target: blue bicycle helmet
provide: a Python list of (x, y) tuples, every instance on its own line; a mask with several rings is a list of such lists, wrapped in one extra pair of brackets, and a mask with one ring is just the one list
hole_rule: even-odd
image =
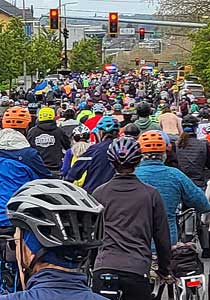
[(83, 110), (87, 108), (87, 106), (86, 101), (85, 103), (84, 101), (80, 103), (78, 107), (79, 110)]
[(115, 119), (111, 116), (104, 116), (97, 124), (96, 129), (95, 127), (96, 131), (95, 132), (99, 131), (97, 130), (102, 130), (108, 133), (111, 133), (113, 131), (119, 131), (120, 129), (120, 125), (118, 121), (118, 120)]
[(115, 111), (121, 111), (122, 107), (120, 103), (116, 103), (116, 105), (115, 103), (113, 107)]
[(140, 145), (134, 138), (128, 137), (120, 137), (122, 138), (115, 139), (109, 147), (107, 153), (109, 161), (113, 163), (115, 165), (127, 167), (133, 167), (137, 165), (140, 161), (141, 158)]

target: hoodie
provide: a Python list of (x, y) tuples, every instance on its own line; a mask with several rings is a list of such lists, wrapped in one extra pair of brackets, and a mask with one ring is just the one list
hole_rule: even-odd
[(148, 117), (142, 118), (144, 117), (140, 117), (134, 124), (138, 127), (141, 132), (141, 134), (147, 131), (154, 130), (162, 130), (159, 124), (155, 122), (154, 122)]
[(7, 203), (11, 197), (21, 186), (30, 181), (40, 178), (35, 171), (41, 166), (44, 168), (39, 172), (44, 172), (49, 173), (47, 169), (45, 169), (40, 158), (36, 152), (34, 153), (33, 149), (31, 149), (27, 141), (23, 135), (13, 129), (4, 129), (0, 131), (0, 187), (0, 227), (10, 226), (11, 224), (7, 217), (6, 212), (6, 207)]
[(56, 122), (54, 121), (50, 121), (48, 122), (39, 122), (38, 125), (30, 129), (27, 137), (30, 144), (33, 148), (37, 149), (41, 156), (46, 166), (52, 171), (59, 171), (61, 167), (62, 163), (63, 153), (63, 149), (66, 150), (70, 148), (70, 141), (61, 128), (57, 127)]
[(50, 178), (53, 176), (50, 172), (45, 166), (43, 161), (36, 149), (32, 148), (23, 134), (13, 129), (4, 129), (0, 131), (0, 157), (7, 159), (12, 159), (20, 162), (26, 165), (32, 169), (37, 175), (40, 179), (45, 178)]
[(27, 284), (26, 290), (10, 294), (4, 296), (0, 296), (0, 300), (49, 300), (65, 300), (69, 299), (80, 300), (108, 300), (103, 297), (92, 292), (90, 288), (87, 285), (87, 279), (85, 275), (80, 273), (76, 273), (66, 272), (60, 270), (50, 269), (44, 269), (33, 275), (29, 280)]

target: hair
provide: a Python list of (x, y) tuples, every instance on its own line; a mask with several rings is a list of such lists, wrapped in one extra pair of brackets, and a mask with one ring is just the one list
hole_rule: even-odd
[(73, 145), (71, 149), (74, 156), (75, 155), (76, 157), (80, 157), (83, 153), (85, 153), (90, 146), (91, 144), (87, 141), (82, 140), (78, 142), (77, 142), (74, 144)]
[(171, 113), (173, 111), (169, 108), (165, 108), (162, 112), (162, 114), (167, 113)]
[(143, 160), (160, 160), (165, 161), (167, 156), (166, 157), (166, 152), (161, 152), (163, 153), (143, 153), (142, 156)]
[(68, 109), (64, 112), (64, 116), (65, 120), (74, 119), (75, 119), (75, 113), (72, 109)]
[(189, 140), (190, 134), (187, 132), (183, 132), (178, 141), (178, 148), (182, 148), (184, 149), (188, 146), (189, 142)]
[[(136, 167), (139, 163), (135, 165), (128, 164), (124, 165), (123, 166), (116, 163), (112, 163), (112, 164), (114, 167), (114, 168), (117, 172), (118, 173), (133, 173)], [(140, 160), (139, 161), (140, 163)]]

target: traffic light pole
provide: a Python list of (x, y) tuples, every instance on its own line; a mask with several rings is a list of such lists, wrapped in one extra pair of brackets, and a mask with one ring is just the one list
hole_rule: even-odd
[[(68, 66), (68, 62), (67, 47), (67, 43), (68, 35), (64, 34), (64, 67), (66, 70)], [(65, 18), (65, 26), (64, 30), (66, 33), (67, 28), (67, 24), (66, 17)]]

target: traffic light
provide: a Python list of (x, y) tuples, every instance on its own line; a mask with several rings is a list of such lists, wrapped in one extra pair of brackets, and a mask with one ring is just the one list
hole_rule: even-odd
[(135, 58), (136, 67), (137, 66), (141, 65), (140, 64), (140, 59), (139, 58)]
[(111, 37), (115, 37), (118, 33), (119, 29), (119, 20), (118, 13), (109, 13), (109, 21), (108, 32)]
[(58, 30), (59, 28), (59, 10), (57, 9), (50, 9), (50, 29), (53, 30)]
[(69, 38), (69, 30), (66, 28), (64, 28), (63, 33), (64, 38), (67, 39)]
[(144, 40), (145, 36), (145, 28), (140, 28), (139, 30), (140, 40)]

